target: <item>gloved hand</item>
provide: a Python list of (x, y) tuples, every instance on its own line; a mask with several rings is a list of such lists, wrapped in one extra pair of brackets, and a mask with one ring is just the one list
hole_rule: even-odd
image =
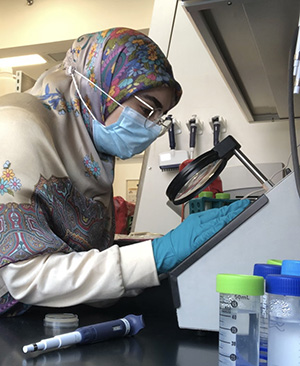
[(157, 269), (159, 274), (167, 272), (173, 268), (181, 262), (204, 243), (245, 209), (251, 202), (247, 199), (236, 201), (229, 205), (221, 208), (212, 209), (189, 215), (179, 226), (162, 237), (154, 239), (152, 242), (154, 257)]

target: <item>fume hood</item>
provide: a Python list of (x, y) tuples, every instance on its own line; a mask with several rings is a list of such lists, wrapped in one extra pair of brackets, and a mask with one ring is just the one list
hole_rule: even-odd
[[(292, 38), (298, 24), (300, 4), (299, 0), (210, 0), (184, 1), (182, 3), (191, 20), (239, 104), (249, 122), (288, 120), (288, 97), (287, 93), (288, 73), (287, 65)], [(295, 103), (295, 118), (300, 117), (300, 101), (298, 97)]]

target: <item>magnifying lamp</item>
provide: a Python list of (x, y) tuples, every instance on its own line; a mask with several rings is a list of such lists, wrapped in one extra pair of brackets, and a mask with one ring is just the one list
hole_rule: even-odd
[(274, 184), (264, 176), (264, 175), (240, 150), (241, 146), (233, 137), (229, 135), (212, 149), (196, 158), (190, 163), (184, 167), (182, 171), (178, 173), (168, 186), (166, 193), (171, 202), (177, 205), (184, 203), (193, 198), (215, 180), (224, 169), (229, 159), (234, 155), (241, 161), (244, 165), (258, 180), (266, 190), (270, 189)]

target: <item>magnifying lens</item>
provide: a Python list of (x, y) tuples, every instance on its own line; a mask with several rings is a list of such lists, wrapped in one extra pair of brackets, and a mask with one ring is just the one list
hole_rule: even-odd
[(172, 202), (176, 205), (182, 204), (193, 198), (215, 180), (224, 169), (229, 159), (234, 155), (242, 162), (245, 166), (259, 181), (264, 187), (267, 190), (274, 185), (271, 181), (267, 179), (259, 169), (240, 151), (241, 145), (231, 136), (227, 136), (226, 138), (216, 145), (213, 149), (201, 155), (184, 167), (182, 171), (178, 173), (168, 186), (166, 193), (171, 202)]

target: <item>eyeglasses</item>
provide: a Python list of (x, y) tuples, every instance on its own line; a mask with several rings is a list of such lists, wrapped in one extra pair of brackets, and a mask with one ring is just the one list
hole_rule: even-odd
[[(162, 108), (154, 108), (146, 102), (141, 98), (139, 96), (133, 95), (139, 102), (146, 106), (149, 112), (145, 111), (146, 116), (145, 117), (145, 127), (149, 128), (156, 124), (162, 127), (161, 129), (160, 136), (164, 134), (167, 130), (168, 131), (172, 124), (172, 118), (169, 117), (163, 118), (164, 114)], [(92, 81), (82, 74), (77, 71), (74, 67), (70, 66), (66, 72), (71, 76), (75, 86), (77, 92), (79, 96), (81, 101), (84, 105), (92, 117), (92, 118), (96, 120), (96, 118), (82, 97), (80, 92), (76, 81), (75, 74), (79, 75), (81, 77), (90, 83), (102, 93), (104, 94), (118, 105), (122, 107), (122, 105), (106, 92)]]
[(151, 127), (151, 125), (147, 125), (147, 120), (162, 127), (162, 132), (161, 134), (165, 133), (171, 126), (172, 122), (172, 119), (168, 118), (163, 119), (164, 113), (162, 109), (163, 108), (157, 107), (159, 108), (154, 108), (137, 95), (133, 95), (136, 99), (146, 107), (147, 107), (147, 110), (145, 110), (145, 117), (146, 127)]

